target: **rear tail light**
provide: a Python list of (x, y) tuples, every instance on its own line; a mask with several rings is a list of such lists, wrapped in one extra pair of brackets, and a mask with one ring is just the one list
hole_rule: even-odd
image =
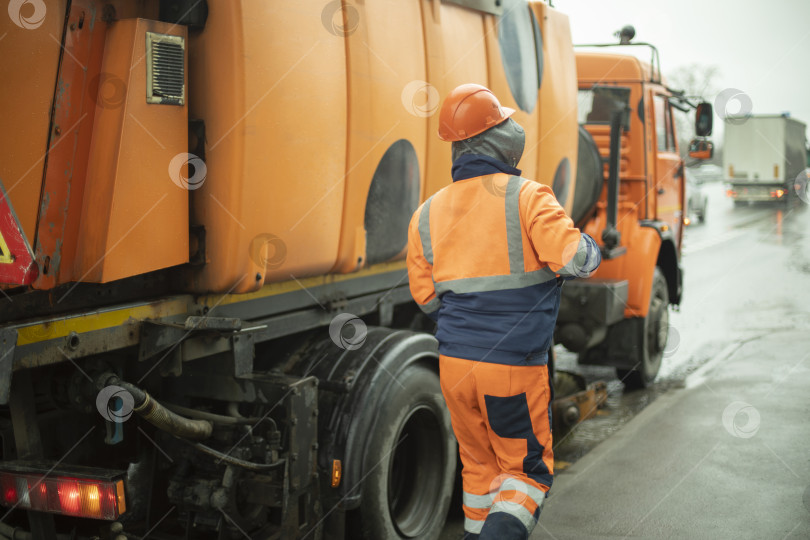
[(1, 470), (0, 475), (0, 504), (11, 507), (72, 516), (104, 520), (115, 520), (126, 511), (123, 479), (113, 479), (104, 470), (94, 478), (85, 475), (81, 477), (19, 470)]
[(780, 198), (784, 196), (785, 192), (785, 191), (781, 189), (776, 189), (778, 190), (772, 191), (770, 193), (771, 197), (774, 198)]
[(727, 197), (731, 197), (732, 198), (737, 196), (737, 192), (733, 190), (730, 189), (726, 191), (726, 193)]

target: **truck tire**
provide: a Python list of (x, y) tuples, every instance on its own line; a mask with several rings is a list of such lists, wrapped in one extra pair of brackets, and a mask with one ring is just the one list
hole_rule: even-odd
[(654, 272), (650, 300), (650, 306), (646, 317), (632, 320), (635, 327), (633, 338), (640, 348), (640, 360), (638, 368), (630, 370), (616, 368), (617, 377), (624, 382), (626, 388), (631, 389), (645, 388), (653, 382), (659, 371), (668, 336), (669, 325), (668, 320), (668, 307), (669, 301), (667, 283), (663, 273), (660, 268), (656, 266)]
[(440, 535), (445, 522), (453, 489), (457, 458), (457, 450), (449, 415), (442, 395), (438, 377), (435, 372), (419, 364), (414, 364), (398, 375), (389, 395), (381, 407), (378, 428), (372, 432), (367, 454), (368, 475), (363, 481), (361, 501), (355, 530), (358, 536), (367, 540), (413, 538), (436, 540)]

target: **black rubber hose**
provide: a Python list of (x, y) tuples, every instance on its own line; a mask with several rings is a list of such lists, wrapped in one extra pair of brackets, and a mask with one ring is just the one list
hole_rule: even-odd
[(263, 418), (229, 416), (198, 410), (163, 401), (163, 406), (172, 411), (178, 414), (192, 418), (197, 419), (207, 420), (215, 424), (236, 425), (254, 425), (263, 421)]
[(271, 470), (283, 465), (286, 460), (282, 459), (270, 464), (264, 464), (251, 462), (237, 458), (228, 454), (223, 453), (200, 443), (187, 441), (183, 441), (192, 446), (196, 449), (210, 456), (215, 457), (220, 461), (249, 470), (258, 472)]
[(97, 387), (101, 388), (111, 385), (115, 385), (125, 389), (134, 397), (134, 412), (156, 427), (178, 437), (196, 440), (206, 439), (211, 436), (213, 429), (213, 424), (206, 420), (196, 420), (183, 417), (167, 409), (145, 391), (121, 379), (116, 374), (106, 373), (97, 379)]
[(212, 423), (206, 420), (194, 420), (183, 417), (171, 411), (164, 407), (147, 393), (144, 392), (146, 399), (142, 405), (136, 406), (133, 410), (150, 423), (156, 427), (178, 437), (196, 440), (206, 439), (211, 436), (213, 429)]
[[(0, 538), (4, 537), (11, 540), (32, 540), (33, 537), (31, 532), (18, 528), (13, 527), (4, 523), (0, 523)], [(70, 535), (64, 534), (57, 534), (57, 540), (70, 540), (74, 537)]]

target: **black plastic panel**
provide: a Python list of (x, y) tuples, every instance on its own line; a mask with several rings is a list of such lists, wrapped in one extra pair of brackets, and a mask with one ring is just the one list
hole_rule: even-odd
[(579, 126), (578, 151), (577, 171), (574, 202), (571, 213), (571, 217), (578, 226), (589, 216), (600, 198), (604, 181), (602, 161), (596, 144), (591, 136), (583, 126)]
[(502, 61), (510, 90), (519, 108), (530, 113), (536, 107), (542, 72), (542, 50), (537, 50), (538, 43), (542, 49), (541, 34), (537, 22), (525, 0), (504, 0), (504, 14), (499, 18), (497, 28)]
[(570, 187), (571, 173), (570, 163), (567, 157), (563, 157), (558, 166), (555, 173), (553, 182), (552, 189), (559, 203), (564, 206), (568, 199)]
[(403, 250), (406, 246), (408, 226), (412, 215), (418, 206), (420, 187), (419, 163), (414, 147), (408, 140), (400, 139), (392, 144), (383, 156), (374, 174), (369, 190), (366, 206), (364, 224), (366, 232), (366, 249), (367, 263), (372, 264), (389, 260)]

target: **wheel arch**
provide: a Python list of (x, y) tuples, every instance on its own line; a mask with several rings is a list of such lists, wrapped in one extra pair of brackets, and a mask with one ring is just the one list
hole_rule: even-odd
[(425, 366), (438, 375), (438, 343), (433, 336), (425, 333), (369, 326), (365, 343), (357, 350), (342, 350), (329, 339), (318, 346), (322, 351), (317, 357), (317, 366), (310, 372), (321, 380), (319, 427), (319, 449), (318, 466), (323, 471), (331, 471), (332, 461), (339, 458), (342, 463), (342, 478), (335, 494), (345, 509), (356, 508), (360, 503), (362, 480), (377, 461), (368, 455), (370, 435), (378, 425), (381, 406), (400, 373), (415, 365)]
[(662, 233), (661, 243), (656, 264), (660, 268), (667, 282), (667, 287), (670, 304), (679, 305), (681, 300), (683, 279), (682, 272), (679, 262), (679, 257), (673, 236), (669, 230)]

